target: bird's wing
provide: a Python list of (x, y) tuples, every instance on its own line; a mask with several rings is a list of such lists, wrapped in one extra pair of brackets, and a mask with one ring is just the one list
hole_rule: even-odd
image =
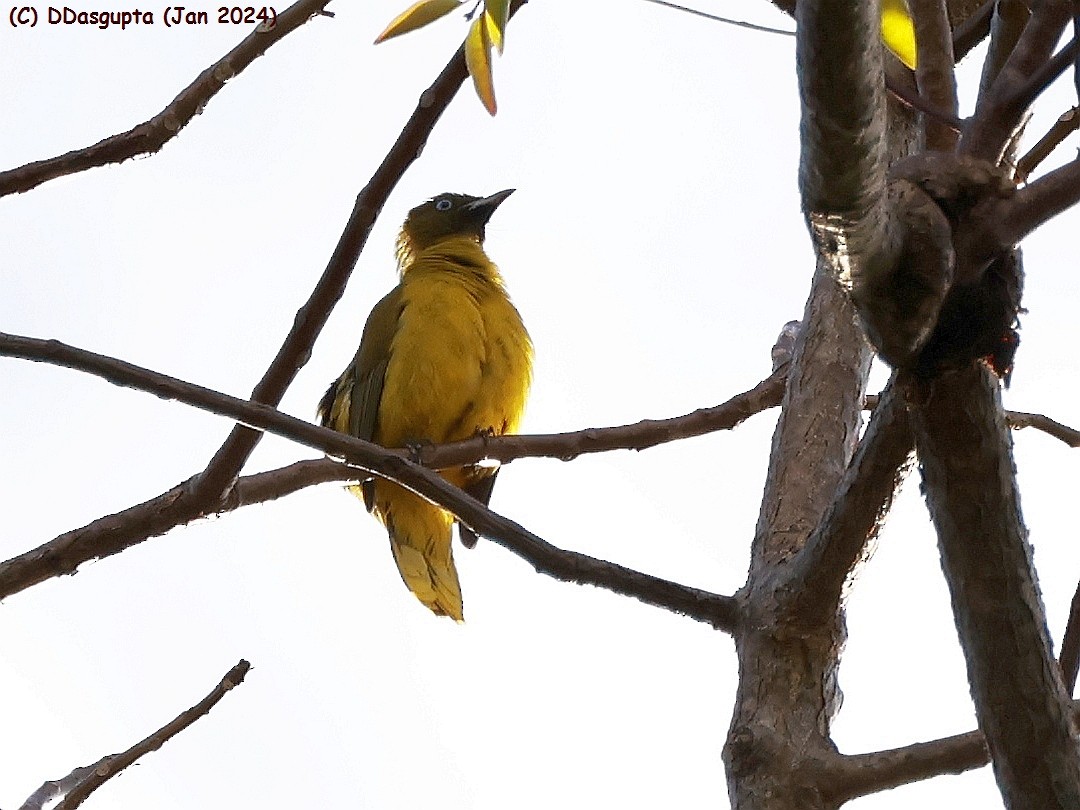
[(354, 381), (350, 393), (348, 428), (350, 434), (368, 441), (374, 441), (378, 428), (378, 415), (392, 343), (404, 305), (400, 287), (393, 290), (377, 303), (371, 312), (365, 325), (360, 345), (352, 365), (345, 375), (351, 374)]
[[(323, 425), (367, 441), (374, 441), (378, 426), (378, 413), (391, 346), (403, 305), (400, 288), (395, 288), (376, 304), (372, 310), (365, 325), (360, 345), (352, 361), (339, 378), (330, 386), (319, 405), (319, 418)], [(365, 503), (370, 512), (373, 505), (372, 480), (361, 484)]]

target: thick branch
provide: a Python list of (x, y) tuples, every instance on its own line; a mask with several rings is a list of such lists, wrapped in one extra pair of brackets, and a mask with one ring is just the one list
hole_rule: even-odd
[(914, 443), (903, 397), (891, 381), (875, 409), (857, 450), (840, 484), (835, 498), (824, 518), (793, 562), (797, 572), (792, 613), (794, 621), (816, 626), (826, 622), (840, 610), (843, 586), (881, 526), (895, 493), (907, 470)]
[(885, 174), (886, 166), (884, 79), (877, 4), (834, 0), (804, 0), (797, 5), (797, 64), (802, 113), (800, 126), (801, 148), (799, 180), (803, 207), (820, 254), (837, 262), (834, 273), (858, 275), (867, 264), (874, 264), (886, 246)]
[(270, 28), (260, 25), (238, 45), (218, 61), (205, 70), (164, 109), (152, 118), (123, 133), (109, 137), (96, 144), (57, 157), (31, 163), (0, 173), (0, 196), (24, 192), (53, 179), (113, 163), (118, 163), (142, 154), (156, 153), (191, 121), (221, 89), (273, 45), (320, 13), (331, 0), (299, 0), (280, 14), (274, 27)]
[[(912, 0), (918, 55), (916, 78), (920, 96), (929, 100), (932, 107), (955, 119), (958, 115), (958, 104), (956, 82), (953, 68), (955, 60), (953, 49), (953, 42), (945, 0)], [(930, 116), (924, 116), (923, 122), (926, 135), (926, 149), (952, 152), (957, 139), (957, 133), (949, 124)]]
[(843, 641), (842, 618), (838, 615), (816, 627), (793, 630), (783, 622), (792, 566), (785, 564), (798, 552), (824, 516), (855, 450), (870, 350), (860, 332), (850, 298), (821, 263), (818, 268), (799, 332), (780, 420), (774, 433), (767, 478), (751, 553), (751, 569), (744, 593), (746, 620), (735, 635), (740, 674), (735, 710), (724, 751), (729, 791), (733, 808), (815, 807), (819, 788), (813, 760), (829, 752), (828, 724), (838, 705), (835, 671)]
[(999, 786), (1008, 808), (1074, 808), (1080, 805), (1080, 760), (1070, 721), (1069, 702), (1051, 646), (1020, 510), (1009, 434), (1000, 405), (997, 381), (982, 364), (975, 364), (936, 378), (914, 397), (913, 422), (928, 506), (935, 525), (979, 724), (988, 741)]
[(95, 790), (109, 779), (118, 774), (146, 754), (156, 750), (209, 712), (226, 694), (243, 681), (251, 666), (247, 661), (242, 660), (233, 667), (204, 699), (126, 751), (105, 758), (97, 763), (93, 770), (68, 792), (63, 801), (56, 806), (54, 810), (74, 810)]
[[(871, 355), (860, 331), (850, 298), (821, 268), (816, 276), (804, 315), (779, 422), (774, 433), (767, 479), (752, 552), (751, 580), (760, 575), (764, 578), (775, 563), (789, 558), (800, 549), (822, 519), (849, 464), (857, 444), (865, 381)], [(816, 475), (808, 478), (803, 471), (813, 469)]]

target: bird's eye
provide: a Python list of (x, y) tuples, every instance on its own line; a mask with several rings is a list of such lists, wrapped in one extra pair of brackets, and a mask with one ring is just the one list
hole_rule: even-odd
[(441, 211), (445, 211), (449, 210), (452, 206), (452, 202), (447, 199), (441, 199), (436, 202), (435, 206), (436, 210)]

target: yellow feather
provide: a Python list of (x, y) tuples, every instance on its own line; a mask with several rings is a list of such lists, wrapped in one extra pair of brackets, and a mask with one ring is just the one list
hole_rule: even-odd
[[(482, 250), (483, 227), (494, 208), (509, 192), (481, 200), (461, 195), (443, 195), (411, 211), (398, 242), (401, 284), (371, 312), (357, 356), (324, 398), (320, 411), (324, 423), (344, 432), (363, 432), (362, 424), (375, 424), (370, 439), (384, 446), (398, 447), (419, 443), (445, 443), (488, 432), (497, 435), (518, 430), (531, 382), (532, 345), (521, 319), (506, 293), (499, 271)], [(463, 621), (462, 599), (451, 547), (453, 516), (395, 484), (377, 479), (367, 493), (354, 486), (388, 529), (393, 555), (406, 586), (435, 613)], [(443, 477), (464, 488), (493, 472), (488, 468), (442, 470)], [(451, 200), (462, 211), (446, 208), (446, 220), (434, 206), (440, 200)], [(488, 204), (479, 223), (468, 205)], [(374, 421), (363, 417), (376, 407)]]

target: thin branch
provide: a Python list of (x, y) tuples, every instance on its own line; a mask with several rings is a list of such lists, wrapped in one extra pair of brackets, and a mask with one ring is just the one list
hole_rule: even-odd
[[(496, 436), (478, 436), (457, 442), (423, 447), (418, 450), (386, 449), (364, 442), (360, 444), (386, 454), (410, 459), (419, 454), (418, 463), (433, 469), (463, 466), (485, 460), (497, 460), (504, 463), (527, 457), (549, 457), (569, 461), (583, 454), (620, 450), (643, 450), (669, 442), (734, 428), (750, 416), (781, 404), (788, 368), (785, 364), (748, 392), (740, 393), (720, 405), (665, 419), (643, 420), (634, 424), (551, 434)], [(145, 392), (232, 419), (240, 423), (328, 453), (336, 453), (341, 434), (288, 415), (261, 403), (253, 403), (117, 359), (58, 342), (0, 333), (0, 356), (44, 362), (92, 374), (116, 385)]]
[(994, 88), (994, 83), (1013, 52), (1030, 18), (1030, 12), (1026, 0), (995, 0), (995, 7), (989, 27), (990, 42), (982, 67), (976, 109), (986, 102)]
[(472, 528), (530, 563), (536, 571), (561, 581), (604, 588), (618, 594), (633, 597), (644, 603), (669, 610), (707, 624), (718, 630), (734, 633), (740, 623), (742, 610), (739, 598), (713, 593), (635, 571), (626, 567), (576, 552), (560, 549), (523, 530), (512, 532), (505, 529), (504, 525), (517, 526), (510, 521), (488, 510), (481, 508), (473, 510), (482, 519), (474, 520), (463, 514)]
[(939, 122), (950, 130), (959, 133), (963, 131), (964, 121), (956, 114), (939, 108), (918, 93), (915, 88), (906, 86), (897, 81), (887, 72), (885, 80), (886, 89), (897, 98), (909, 106), (935, 121)]
[(996, 163), (1017, 126), (1020, 122), (1030, 100), (1023, 91), (1029, 84), (1029, 80), (1051, 57), (1053, 49), (1070, 17), (1070, 4), (1061, 0), (1044, 0), (1033, 11), (1010, 56), (992, 82), (986, 83), (981, 93), (973, 116), (959, 146), (961, 153), (971, 155)]
[[(920, 96), (927, 99), (931, 106), (953, 119), (958, 118), (958, 105), (956, 81), (953, 68), (955, 61), (953, 49), (953, 40), (945, 0), (911, 0), (918, 54), (916, 78)], [(927, 115), (923, 121), (927, 149), (951, 152), (955, 146), (958, 134), (956, 129)]]
[[(990, 21), (998, 0), (988, 0), (983, 5), (973, 12), (961, 23), (954, 29), (954, 51), (957, 60), (962, 59), (988, 36), (990, 29)], [(795, 16), (796, 0), (772, 0), (774, 6), (790, 16)]]
[[(533, 565), (538, 572), (563, 581), (593, 585), (706, 622), (717, 629), (732, 632), (739, 621), (740, 607), (737, 599), (685, 586), (579, 553), (556, 548), (495, 513), (452, 486), (449, 494), (438, 498), (439, 503), (467, 520), (472, 527)], [(178, 522), (173, 505), (182, 499), (183, 484), (164, 494), (115, 515), (103, 517), (81, 529), (61, 535), (43, 546), (0, 563), (0, 600), (52, 577), (73, 573), (83, 562), (117, 553), (154, 535), (162, 534), (178, 525), (207, 515), (192, 515)], [(358, 481), (367, 477), (365, 470), (329, 459), (299, 461), (285, 467), (240, 478), (216, 514), (281, 497), (306, 486), (331, 481)], [(409, 463), (392, 455), (404, 465)]]
[[(341, 457), (364, 470), (395, 481), (454, 513), (471, 527), (532, 563), (541, 572), (565, 581), (597, 585), (707, 622), (720, 629), (732, 629), (737, 615), (737, 601), (673, 583), (584, 555), (560, 550), (532, 534), (519, 525), (491, 511), (434, 472), (405, 459), (403, 451), (394, 451), (291, 417), (263, 404), (247, 402), (129, 364), (62, 344), (0, 333), (0, 353), (52, 363), (96, 374), (118, 385), (136, 386), (156, 395), (183, 399), (211, 411)], [(108, 556), (203, 515), (196, 511), (186, 482), (163, 495), (60, 536), (49, 543), (0, 564), (0, 599), (57, 575), (73, 573), (80, 564), (94, 558)], [(225, 502), (238, 505), (251, 496), (251, 483), (246, 493), (231, 493)], [(782, 389), (782, 372), (769, 378)], [(697, 413), (689, 415), (690, 421), (701, 420)], [(265, 478), (257, 482), (266, 493)], [(314, 474), (309, 466), (302, 473)]]
[(982, 230), (1000, 246), (1006, 247), (1017, 243), (1051, 218), (1065, 211), (1080, 202), (1080, 158), (1074, 160), (1038, 178), (1006, 199), (994, 199), (977, 207), (973, 214), (983, 223)]
[(834, 787), (830, 795), (837, 803), (949, 773), (956, 774), (984, 766), (990, 761), (983, 734), (977, 730), (965, 733), (929, 742), (913, 744), (899, 748), (863, 754), (843, 756), (833, 771)]
[(77, 785), (98, 768), (107, 765), (111, 759), (112, 755), (108, 755), (93, 764), (76, 768), (66, 776), (59, 780), (47, 781), (39, 788), (20, 806), (19, 810), (44, 810), (45, 805), (50, 805), (62, 799)]
[[(955, 774), (985, 766), (989, 761), (989, 753), (982, 733), (977, 730), (925, 743), (918, 743), (894, 749), (865, 754), (844, 756), (833, 772), (840, 786), (833, 796), (840, 803), (862, 796), (949, 773)], [(1059, 661), (1067, 691), (1073, 691), (1080, 666), (1080, 584), (1072, 599), (1069, 618), (1063, 640)], [(1073, 701), (1072, 709), (1074, 720), (1080, 717), (1080, 702)]]
[(1065, 443), (1072, 448), (1080, 447), (1080, 432), (1076, 429), (1063, 424), (1043, 414), (1012, 411), (1006, 411), (1005, 413), (1009, 426), (1014, 429), (1021, 429), (1029, 427), (1039, 430)]
[(272, 501), (311, 486), (336, 481), (357, 483), (366, 476), (354, 466), (329, 458), (302, 460), (279, 468), (240, 477), (219, 509), (218, 515), (246, 506)]
[(1027, 82), (1015, 91), (1018, 102), (1026, 107), (1031, 105), (1048, 87), (1068, 69), (1073, 66), (1080, 51), (1080, 39), (1074, 37), (1065, 47), (1037, 69), (1029, 78)]
[(204, 699), (141, 741), (124, 752), (107, 757), (92, 766), (92, 771), (78, 782), (53, 810), (75, 810), (96, 789), (146, 754), (159, 749), (169, 740), (206, 715), (226, 694), (243, 681), (250, 668), (250, 664), (244, 660), (235, 665)]
[(1047, 158), (1068, 136), (1080, 128), (1080, 108), (1074, 107), (1061, 115), (1050, 129), (1024, 156), (1017, 161), (1016, 168), (1017, 174), (1020, 180), (1026, 183), (1031, 175), (1041, 162)]
[(953, 49), (956, 61), (960, 61), (984, 39), (989, 35), (992, 17), (998, 0), (988, 0), (953, 30)]
[[(855, 755), (843, 755), (829, 767), (836, 785), (829, 797), (840, 803), (859, 797), (946, 774), (958, 774), (988, 765), (990, 758), (984, 736), (980, 731), (975, 730), (927, 742), (915, 743), (897, 748)], [(1071, 706), (1073, 721), (1080, 721), (1080, 702), (1074, 701)]]
[(50, 180), (112, 163), (118, 163), (139, 155), (156, 153), (186, 126), (228, 82), (232, 80), (268, 49), (320, 13), (331, 0), (299, 0), (280, 14), (271, 29), (261, 24), (223, 57), (205, 70), (158, 114), (124, 133), (114, 135), (93, 145), (52, 158), (34, 162), (0, 173), (0, 197), (30, 190)]
[(206, 515), (195, 500), (189, 496), (189, 482), (184, 482), (159, 495), (115, 514), (103, 516), (82, 527), (62, 534), (38, 547), (0, 563), (0, 600), (54, 577), (73, 574), (80, 565), (90, 560), (111, 556), (152, 537), (162, 535), (176, 527)]
[[(382, 162), (358, 196), (343, 232), (323, 273), (307, 301), (296, 314), (293, 325), (273, 360), (251, 394), (252, 401), (276, 405), (306, 361), (333, 308), (344, 292), (346, 284), (377, 217), (389, 195), (405, 172), (420, 155), (431, 131), (467, 77), (463, 45), (455, 53), (431, 86), (421, 94), (417, 107)], [(194, 481), (195, 496), (204, 499), (216, 499), (225, 495), (260, 439), (259, 432), (238, 425), (231, 432), (204, 470)], [(512, 17), (526, 0), (512, 0), (509, 13)]]
[(583, 454), (621, 450), (643, 450), (665, 443), (734, 428), (750, 416), (781, 404), (789, 367), (783, 366), (751, 390), (736, 395), (722, 404), (667, 419), (643, 420), (631, 425), (587, 429), (578, 431), (550, 434), (526, 434), (491, 437), (483, 435), (457, 442), (419, 448), (419, 461), (425, 466), (437, 469), (464, 465), (487, 459), (506, 463), (520, 458), (544, 456), (569, 461)]

